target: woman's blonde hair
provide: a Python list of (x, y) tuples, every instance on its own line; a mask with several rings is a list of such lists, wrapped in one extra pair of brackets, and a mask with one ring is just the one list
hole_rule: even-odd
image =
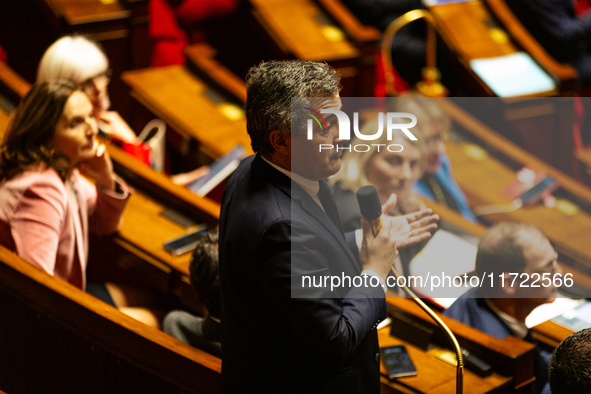
[(425, 127), (430, 127), (430, 121), (435, 121), (441, 123), (446, 131), (450, 129), (452, 121), (450, 117), (440, 105), (434, 100), (428, 97), (416, 96), (406, 96), (402, 97), (397, 97), (388, 101), (388, 110), (391, 112), (406, 112), (415, 115), (417, 119), (417, 125), (411, 129), (414, 135), (420, 134), (424, 136)]
[[(418, 148), (420, 152), (420, 161), (421, 177), (424, 172), (426, 167), (426, 148), (422, 136), (413, 133), (417, 138), (417, 140), (412, 140), (401, 134), (395, 134), (392, 141), (387, 140), (387, 134), (384, 129), (381, 136), (369, 144), (355, 136), (350, 140), (351, 152), (347, 150), (342, 157), (342, 165), (340, 171), (327, 180), (333, 186), (338, 182), (340, 187), (347, 190), (356, 191), (361, 187), (370, 184), (367, 175), (367, 166), (370, 160), (378, 151), (374, 145), (383, 144), (380, 149), (386, 149), (388, 145), (396, 144), (399, 139), (403, 140), (403, 146), (410, 144)], [(379, 122), (378, 116), (366, 122), (359, 130), (361, 134), (369, 135), (374, 134), (378, 130)], [(355, 152), (353, 148), (358, 144), (365, 144), (370, 146), (371, 150), (367, 153), (363, 152)], [(403, 118), (398, 119), (394, 118), (394, 123), (407, 124), (409, 119)], [(402, 133), (399, 129), (393, 133)]]

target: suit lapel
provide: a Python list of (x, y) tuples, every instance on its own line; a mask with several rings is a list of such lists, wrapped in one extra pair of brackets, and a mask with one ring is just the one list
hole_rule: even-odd
[[(296, 204), (302, 208), (312, 219), (318, 222), (338, 241), (342, 248), (349, 258), (350, 262), (357, 272), (361, 269), (358, 260), (353, 254), (349, 247), (342, 231), (342, 226), (337, 227), (326, 213), (312, 198), (304, 189), (285, 175), (273, 168), (257, 154), (252, 165), (254, 171), (259, 173), (276, 186), (291, 198), (292, 204)], [(321, 187), (330, 188), (325, 181), (321, 181)], [(336, 205), (333, 200), (334, 209), (336, 210)], [(337, 211), (336, 217), (340, 224)], [(325, 209), (332, 209), (332, 207), (325, 207)]]

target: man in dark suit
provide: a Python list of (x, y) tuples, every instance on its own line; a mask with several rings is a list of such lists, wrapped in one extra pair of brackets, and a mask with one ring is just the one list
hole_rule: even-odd
[(472, 289), (457, 300), (446, 310), (444, 314), (499, 339), (512, 335), (536, 344), (534, 372), (536, 377), (535, 393), (549, 392), (548, 381), (548, 365), (551, 354), (539, 348), (530, 331), (525, 324), (526, 317), (538, 306), (555, 300), (557, 289), (554, 284), (554, 277), (562, 274), (557, 264), (557, 253), (543, 233), (533, 225), (521, 223), (501, 223), (492, 227), (481, 237), (476, 258), (476, 272), (479, 277), (486, 276), (482, 287)]
[[(340, 170), (340, 153), (319, 150), (319, 142), (342, 146), (335, 120), (326, 116), (326, 127), (314, 130), (312, 140), (307, 140), (303, 125), (306, 119), (290, 110), (292, 98), (303, 107), (319, 111), (323, 109), (340, 109), (339, 75), (323, 63), (289, 61), (264, 63), (250, 70), (247, 80), (247, 126), (256, 155), (245, 159), (234, 173), (224, 192), (220, 220), (220, 272), (222, 291), (222, 340), (224, 344), (222, 372), (222, 392), (293, 393), (379, 393), (379, 353), (376, 325), (386, 317), (385, 291), (382, 285), (400, 248), (415, 244), (428, 238), (437, 218), (426, 211), (394, 218), (385, 218), (382, 230), (373, 238), (368, 221), (364, 221), (364, 239), (360, 252), (343, 233), (331, 189), (324, 179)], [(351, 278), (352, 282), (331, 286), (337, 278)], [(395, 197), (383, 206), (386, 212), (395, 207)], [(327, 277), (332, 283), (318, 284)]]

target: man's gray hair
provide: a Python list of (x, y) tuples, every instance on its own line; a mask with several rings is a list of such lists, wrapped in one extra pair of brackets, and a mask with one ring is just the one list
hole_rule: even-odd
[(303, 107), (310, 106), (306, 97), (333, 97), (340, 91), (340, 75), (325, 63), (297, 60), (289, 61), (274, 61), (264, 62), (250, 69), (246, 77), (247, 91), (246, 111), (247, 125), (247, 130), (251, 138), (251, 144), (254, 151), (263, 154), (273, 154), (273, 148), (269, 141), (270, 132), (277, 129), (286, 134), (290, 134), (293, 123), (303, 130), (304, 118), (303, 113), (300, 119), (292, 119), (292, 98), (296, 98), (296, 107)]

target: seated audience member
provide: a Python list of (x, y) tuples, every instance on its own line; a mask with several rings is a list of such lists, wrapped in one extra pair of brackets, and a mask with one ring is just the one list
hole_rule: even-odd
[(221, 335), (220, 318), (221, 314), (220, 305), (221, 300), (219, 274), (218, 241), (218, 229), (210, 232), (199, 241), (192, 255), (190, 265), (190, 280), (192, 285), (198, 293), (200, 300), (209, 312), (205, 318), (195, 316), (185, 311), (172, 311), (165, 318), (162, 325), (164, 332), (184, 342), (218, 357), (221, 357)]
[[(387, 133), (384, 132), (378, 139), (372, 141), (372, 148), (370, 152), (343, 151), (341, 171), (329, 178), (329, 182), (335, 190), (335, 197), (344, 232), (352, 231), (361, 228), (361, 215), (355, 193), (361, 187), (367, 185), (375, 186), (381, 203), (385, 204), (392, 193), (397, 195), (397, 205), (392, 215), (400, 212), (404, 214), (415, 212), (426, 208), (417, 196), (412, 190), (412, 185), (423, 176), (425, 168), (425, 147), (421, 137), (417, 142), (409, 139), (401, 133), (394, 134), (391, 141), (387, 141)], [(363, 134), (374, 134), (378, 128), (378, 119), (376, 118), (365, 123), (359, 132)], [(402, 151), (390, 152), (385, 146), (397, 144), (403, 147)], [(366, 142), (354, 136), (349, 145), (354, 146)], [(379, 150), (373, 146), (383, 144)], [(405, 119), (398, 122), (405, 123)], [(400, 149), (396, 147), (390, 150)]]
[(587, 328), (572, 334), (559, 345), (555, 350), (550, 361), (549, 372), (549, 385), (553, 394), (582, 394), (591, 393), (591, 328)]
[(551, 56), (560, 62), (569, 64), (577, 71), (579, 86), (591, 86), (591, 12), (579, 17), (575, 14), (574, 1), (538, 0), (504, 0), (523, 25)]
[(45, 52), (38, 67), (37, 82), (46, 82), (64, 79), (68, 79), (80, 85), (91, 101), (94, 109), (94, 115), (98, 122), (98, 127), (102, 132), (127, 142), (136, 142), (136, 135), (129, 126), (116, 111), (109, 111), (110, 101), (107, 88), (110, 81), (111, 73), (108, 60), (105, 54), (98, 44), (83, 36), (77, 35), (62, 37), (52, 44)]
[(238, 0), (149, 0), (149, 34), (153, 42), (151, 58), (151, 67), (158, 67), (178, 64), (184, 66), (186, 59), (184, 51), (189, 42), (196, 43), (204, 40), (204, 33), (200, 24), (207, 19), (229, 13), (237, 7)]
[(127, 301), (132, 295), (127, 288), (111, 284), (92, 284), (87, 286), (86, 279), (89, 233), (109, 234), (118, 230), (122, 214), (130, 193), (126, 184), (115, 175), (111, 161), (104, 145), (99, 145), (96, 138), (98, 130), (92, 104), (88, 96), (71, 81), (54, 81), (35, 84), (19, 105), (5, 135), (0, 154), (0, 243), (15, 252), (29, 263), (90, 293), (137, 319), (157, 327), (158, 323), (153, 313), (142, 308), (131, 308)]
[(417, 125), (412, 128), (412, 132), (420, 134), (423, 138), (426, 148), (426, 169), (424, 175), (414, 186), (414, 191), (420, 196), (447, 206), (457, 211), (466, 219), (472, 222), (477, 221), (463, 192), (453, 177), (450, 160), (445, 152), (444, 138), (451, 128), (451, 120), (449, 116), (433, 99), (422, 97), (401, 97), (393, 100), (390, 112), (406, 112), (417, 116)]
[[(552, 282), (547, 286), (541, 286), (537, 288), (523, 286), (535, 280), (533, 274), (543, 275), (547, 273), (552, 276), (561, 272), (556, 263), (557, 253), (542, 232), (533, 225), (520, 223), (501, 223), (492, 227), (481, 237), (476, 258), (476, 273), (479, 277), (492, 275), (493, 281), (486, 279), (480, 288), (473, 288), (453, 303), (444, 313), (446, 315), (496, 338), (501, 339), (511, 335), (536, 344), (534, 372), (536, 377), (535, 392), (548, 391), (548, 364), (551, 354), (540, 349), (525, 323), (526, 318), (537, 306), (555, 301), (557, 289)], [(515, 274), (528, 274), (529, 280), (524, 283), (521, 276), (514, 282)]]

